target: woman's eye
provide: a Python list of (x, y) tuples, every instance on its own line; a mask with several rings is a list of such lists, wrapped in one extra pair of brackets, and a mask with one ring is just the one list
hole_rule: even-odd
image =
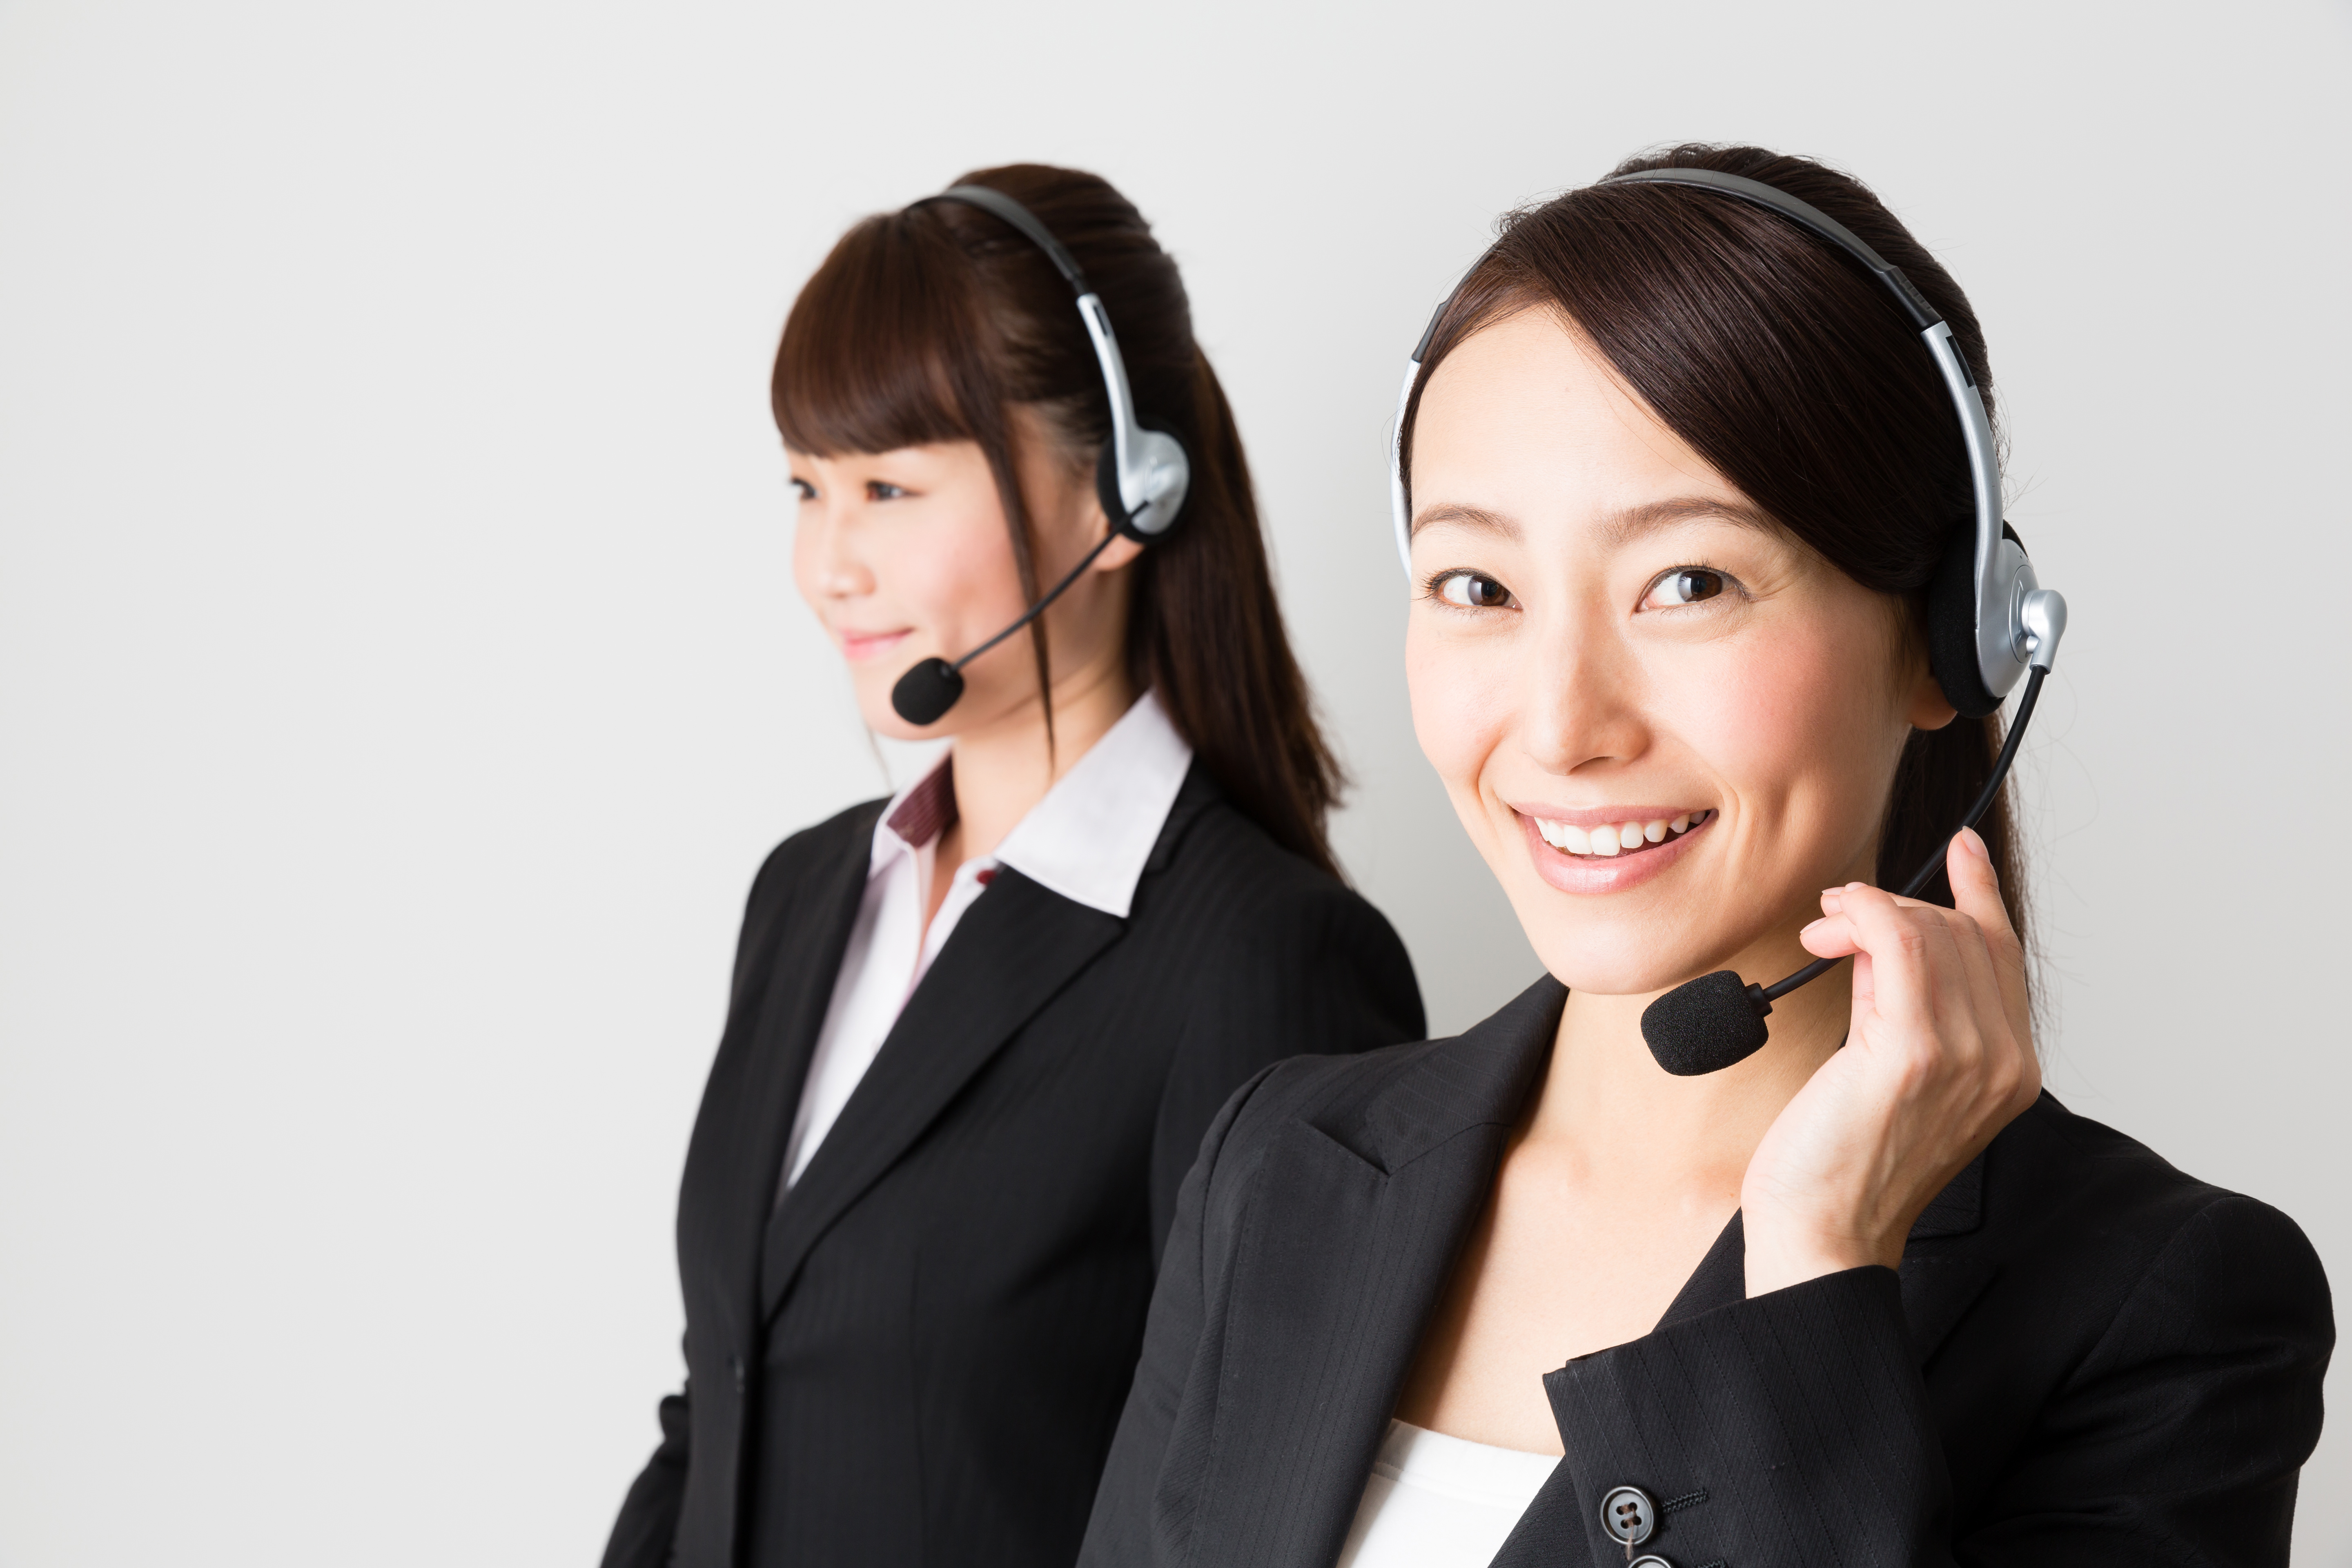
[(1655, 581), (1643, 603), (1643, 607), (1664, 607), (1693, 604), (1714, 598), (1725, 592), (1727, 583), (1723, 574), (1710, 569), (1696, 567), (1684, 567), (1669, 572)]
[(814, 501), (816, 498), (816, 490), (811, 482), (797, 477), (793, 477), (790, 481), (797, 500), (803, 501)]
[(905, 489), (887, 481), (877, 480), (868, 480), (866, 486), (867, 500), (875, 501), (881, 501), (902, 498), (908, 493)]
[(1509, 590), (1494, 578), (1474, 572), (1455, 571), (1443, 574), (1433, 585), (1437, 596), (1448, 604), (1465, 608), (1498, 608), (1509, 606), (1513, 602)]

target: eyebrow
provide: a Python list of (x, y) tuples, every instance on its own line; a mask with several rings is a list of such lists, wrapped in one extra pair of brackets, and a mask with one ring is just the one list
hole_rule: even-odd
[[(1619, 511), (1601, 524), (1604, 540), (1611, 548), (1621, 548), (1641, 536), (1673, 524), (1704, 517), (1717, 518), (1741, 527), (1773, 534), (1781, 531), (1765, 511), (1749, 502), (1713, 497), (1688, 496), (1650, 502)], [(1426, 526), (1446, 523), (1496, 535), (1517, 543), (1524, 538), (1520, 522), (1510, 515), (1472, 506), (1447, 503), (1433, 506), (1415, 516), (1411, 530), (1415, 535)]]

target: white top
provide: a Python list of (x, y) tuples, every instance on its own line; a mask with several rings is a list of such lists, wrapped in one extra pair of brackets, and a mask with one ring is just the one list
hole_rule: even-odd
[(1559, 1464), (1561, 1458), (1480, 1444), (1392, 1420), (1371, 1470), (1337, 1568), (1486, 1568)]
[(872, 1063), (907, 1002), (966, 910), (982, 896), (999, 866), (1009, 866), (1057, 894), (1124, 920), (1138, 883), (1193, 755), (1153, 693), (1146, 692), (1009, 832), (992, 855), (964, 860), (927, 930), (922, 925), (940, 836), (956, 820), (951, 753), (890, 800), (876, 826), (866, 885), (820, 1032), (792, 1129), (776, 1203), (801, 1175)]

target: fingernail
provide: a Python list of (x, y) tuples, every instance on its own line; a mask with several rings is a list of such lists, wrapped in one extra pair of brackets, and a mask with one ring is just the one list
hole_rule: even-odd
[(1822, 919), (1810, 922), (1800, 931), (1801, 939), (1809, 935), (1818, 928), (1827, 923), (1827, 919)]
[(1959, 832), (1958, 837), (1968, 848), (1980, 859), (1990, 861), (1989, 851), (1981, 837), (1971, 828), (1963, 827)]
[(1842, 913), (1843, 891), (1838, 889), (1829, 889), (1822, 893), (1821, 900), (1825, 914)]

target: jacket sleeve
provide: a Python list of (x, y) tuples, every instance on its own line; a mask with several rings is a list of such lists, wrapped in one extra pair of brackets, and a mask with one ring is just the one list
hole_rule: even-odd
[(1213, 964), (1203, 966), (1162, 1089), (1152, 1150), (1150, 1192), (1152, 1254), (1157, 1258), (1166, 1244), (1182, 1182), (1202, 1146), (1203, 1131), (1237, 1087), (1272, 1062), (1297, 1055), (1348, 1055), (1424, 1037), (1423, 1009), (1409, 955), (1389, 922), (1365, 900), (1334, 882), (1301, 893), (1270, 901), (1234, 922)]
[(1622, 1565), (1626, 1549), (1601, 1530), (1602, 1498), (1620, 1484), (1648, 1491), (1664, 1516), (1644, 1548), (1685, 1563), (1993, 1564), (2007, 1568), (2200, 1563), (2285, 1565), (2297, 1469), (2317, 1439), (2321, 1380), (2333, 1340), (2326, 1281), (2311, 1247), (2285, 1216), (2247, 1199), (2226, 1195), (2195, 1214), (2168, 1241), (2080, 1365), (2046, 1401), (2004, 1473), (1957, 1524), (1945, 1461), (1910, 1345), (1896, 1274), (1880, 1267), (1833, 1274), (1670, 1324), (1637, 1342), (1575, 1361), (1546, 1379), (1564, 1446), (1587, 1562)]
[(662, 1399), (657, 1409), (663, 1439), (626, 1495), (602, 1560), (603, 1568), (661, 1568), (669, 1561), (680, 1515), (688, 1468), (690, 1389)]
[[(661, 1442), (626, 1495), (603, 1557), (603, 1568), (660, 1568), (669, 1561), (680, 1518), (690, 1455), (690, 1385), (658, 1402)], [(730, 1033), (756, 1013), (762, 996), (774, 930), (794, 872), (794, 850), (813, 840), (814, 833), (802, 833), (779, 845), (763, 862), (749, 894), (733, 968), (727, 1029)]]
[(1154, 1563), (1153, 1542), (1163, 1531), (1151, 1516), (1160, 1478), (1170, 1449), (1183, 1391), (1202, 1349), (1207, 1321), (1206, 1213), (1210, 1188), (1228, 1135), (1246, 1103), (1275, 1069), (1269, 1065), (1233, 1092), (1211, 1122), (1199, 1145), (1197, 1158), (1182, 1180), (1147, 1321), (1143, 1345), (1095, 1500), (1078, 1568), (1124, 1568)]

